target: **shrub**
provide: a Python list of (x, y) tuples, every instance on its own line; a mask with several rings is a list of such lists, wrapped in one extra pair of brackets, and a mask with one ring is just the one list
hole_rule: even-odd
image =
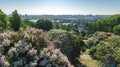
[(66, 55), (67, 55), (70, 61), (72, 62), (76, 59), (75, 58), (79, 56), (80, 52), (80, 38), (73, 32), (69, 32), (64, 30), (58, 29), (52, 29), (54, 30), (50, 30), (48, 33), (48, 35), (51, 41), (53, 41), (53, 43), (54, 43), (56, 48), (60, 48), (61, 52)]
[(114, 35), (110, 37), (106, 40), (101, 42), (97, 45), (97, 46), (92, 49), (91, 50), (91, 51), (94, 56), (95, 57), (100, 60), (104, 63), (109, 64), (113, 63), (114, 61), (118, 63), (119, 65), (120, 61), (120, 49), (119, 51), (120, 47), (120, 37), (118, 36), (114, 36)]
[(88, 37), (86, 41), (87, 43), (86, 47), (89, 48), (90, 48), (97, 45), (102, 41), (104, 41), (108, 39), (110, 37), (116, 35), (112, 33), (99, 32), (97, 32), (93, 34), (89, 37)]
[(120, 33), (120, 24), (115, 26), (114, 25), (113, 31), (114, 33), (119, 35)]

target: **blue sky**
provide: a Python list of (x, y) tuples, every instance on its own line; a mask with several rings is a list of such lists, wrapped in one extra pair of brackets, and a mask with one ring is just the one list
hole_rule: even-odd
[(0, 9), (2, 9), (5, 13), (9, 14), (16, 9), (21, 14), (53, 14), (57, 15), (64, 14), (100, 14), (100, 15), (102, 14), (111, 15), (120, 13), (120, 0), (0, 0)]

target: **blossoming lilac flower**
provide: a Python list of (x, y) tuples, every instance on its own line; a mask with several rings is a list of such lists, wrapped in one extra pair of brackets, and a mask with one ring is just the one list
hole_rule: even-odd
[(3, 54), (0, 58), (0, 63), (2, 66), (3, 67), (9, 67), (11, 65), (5, 60), (5, 56)]
[(53, 61), (57, 59), (58, 56), (54, 54), (52, 54), (51, 58)]
[(11, 41), (7, 39), (3, 39), (5, 40), (1, 43), (5, 45), (3, 46), (9, 46), (10, 42)]
[(15, 43), (14, 47), (19, 48), (21, 47), (22, 43), (21, 39), (20, 41), (19, 39), (18, 43)]
[(36, 51), (33, 47), (30, 51), (29, 49), (28, 55), (32, 56), (36, 54), (37, 53), (37, 49)]
[(6, 63), (5, 61), (3, 66), (5, 67), (9, 67), (11, 65), (7, 62)]
[(24, 32), (24, 38), (28, 38), (29, 40), (30, 37), (28, 33), (26, 32)]
[(5, 59), (4, 61), (5, 56), (3, 54), (0, 58), (0, 62), (3, 66)]
[(50, 52), (49, 52), (45, 54), (48, 56), (50, 56)]
[(29, 50), (29, 46), (25, 46), (27, 47), (23, 47), (25, 48), (22, 50), (27, 51)]
[(12, 53), (16, 52), (16, 48), (12, 47), (11, 48), (8, 52), (8, 54), (11, 58), (12, 57), (15, 55)]

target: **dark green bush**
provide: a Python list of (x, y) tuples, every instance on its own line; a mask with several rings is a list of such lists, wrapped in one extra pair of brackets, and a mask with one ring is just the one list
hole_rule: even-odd
[(52, 27), (52, 22), (50, 20), (44, 19), (39, 19), (36, 24), (36, 27), (40, 29), (42, 29), (46, 31), (50, 31), (48, 30), (52, 29), (53, 25)]

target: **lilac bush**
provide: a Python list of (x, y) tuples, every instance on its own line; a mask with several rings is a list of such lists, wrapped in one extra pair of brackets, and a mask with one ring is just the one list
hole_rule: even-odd
[(41, 30), (32, 28), (28, 28), (24, 30), (20, 30), (19, 32), (5, 31), (2, 33), (0, 33), (0, 67), (73, 67), (70, 63), (66, 56), (62, 54), (59, 50), (59, 49), (54, 48), (54, 46), (48, 39), (46, 35), (46, 33), (45, 33)]

